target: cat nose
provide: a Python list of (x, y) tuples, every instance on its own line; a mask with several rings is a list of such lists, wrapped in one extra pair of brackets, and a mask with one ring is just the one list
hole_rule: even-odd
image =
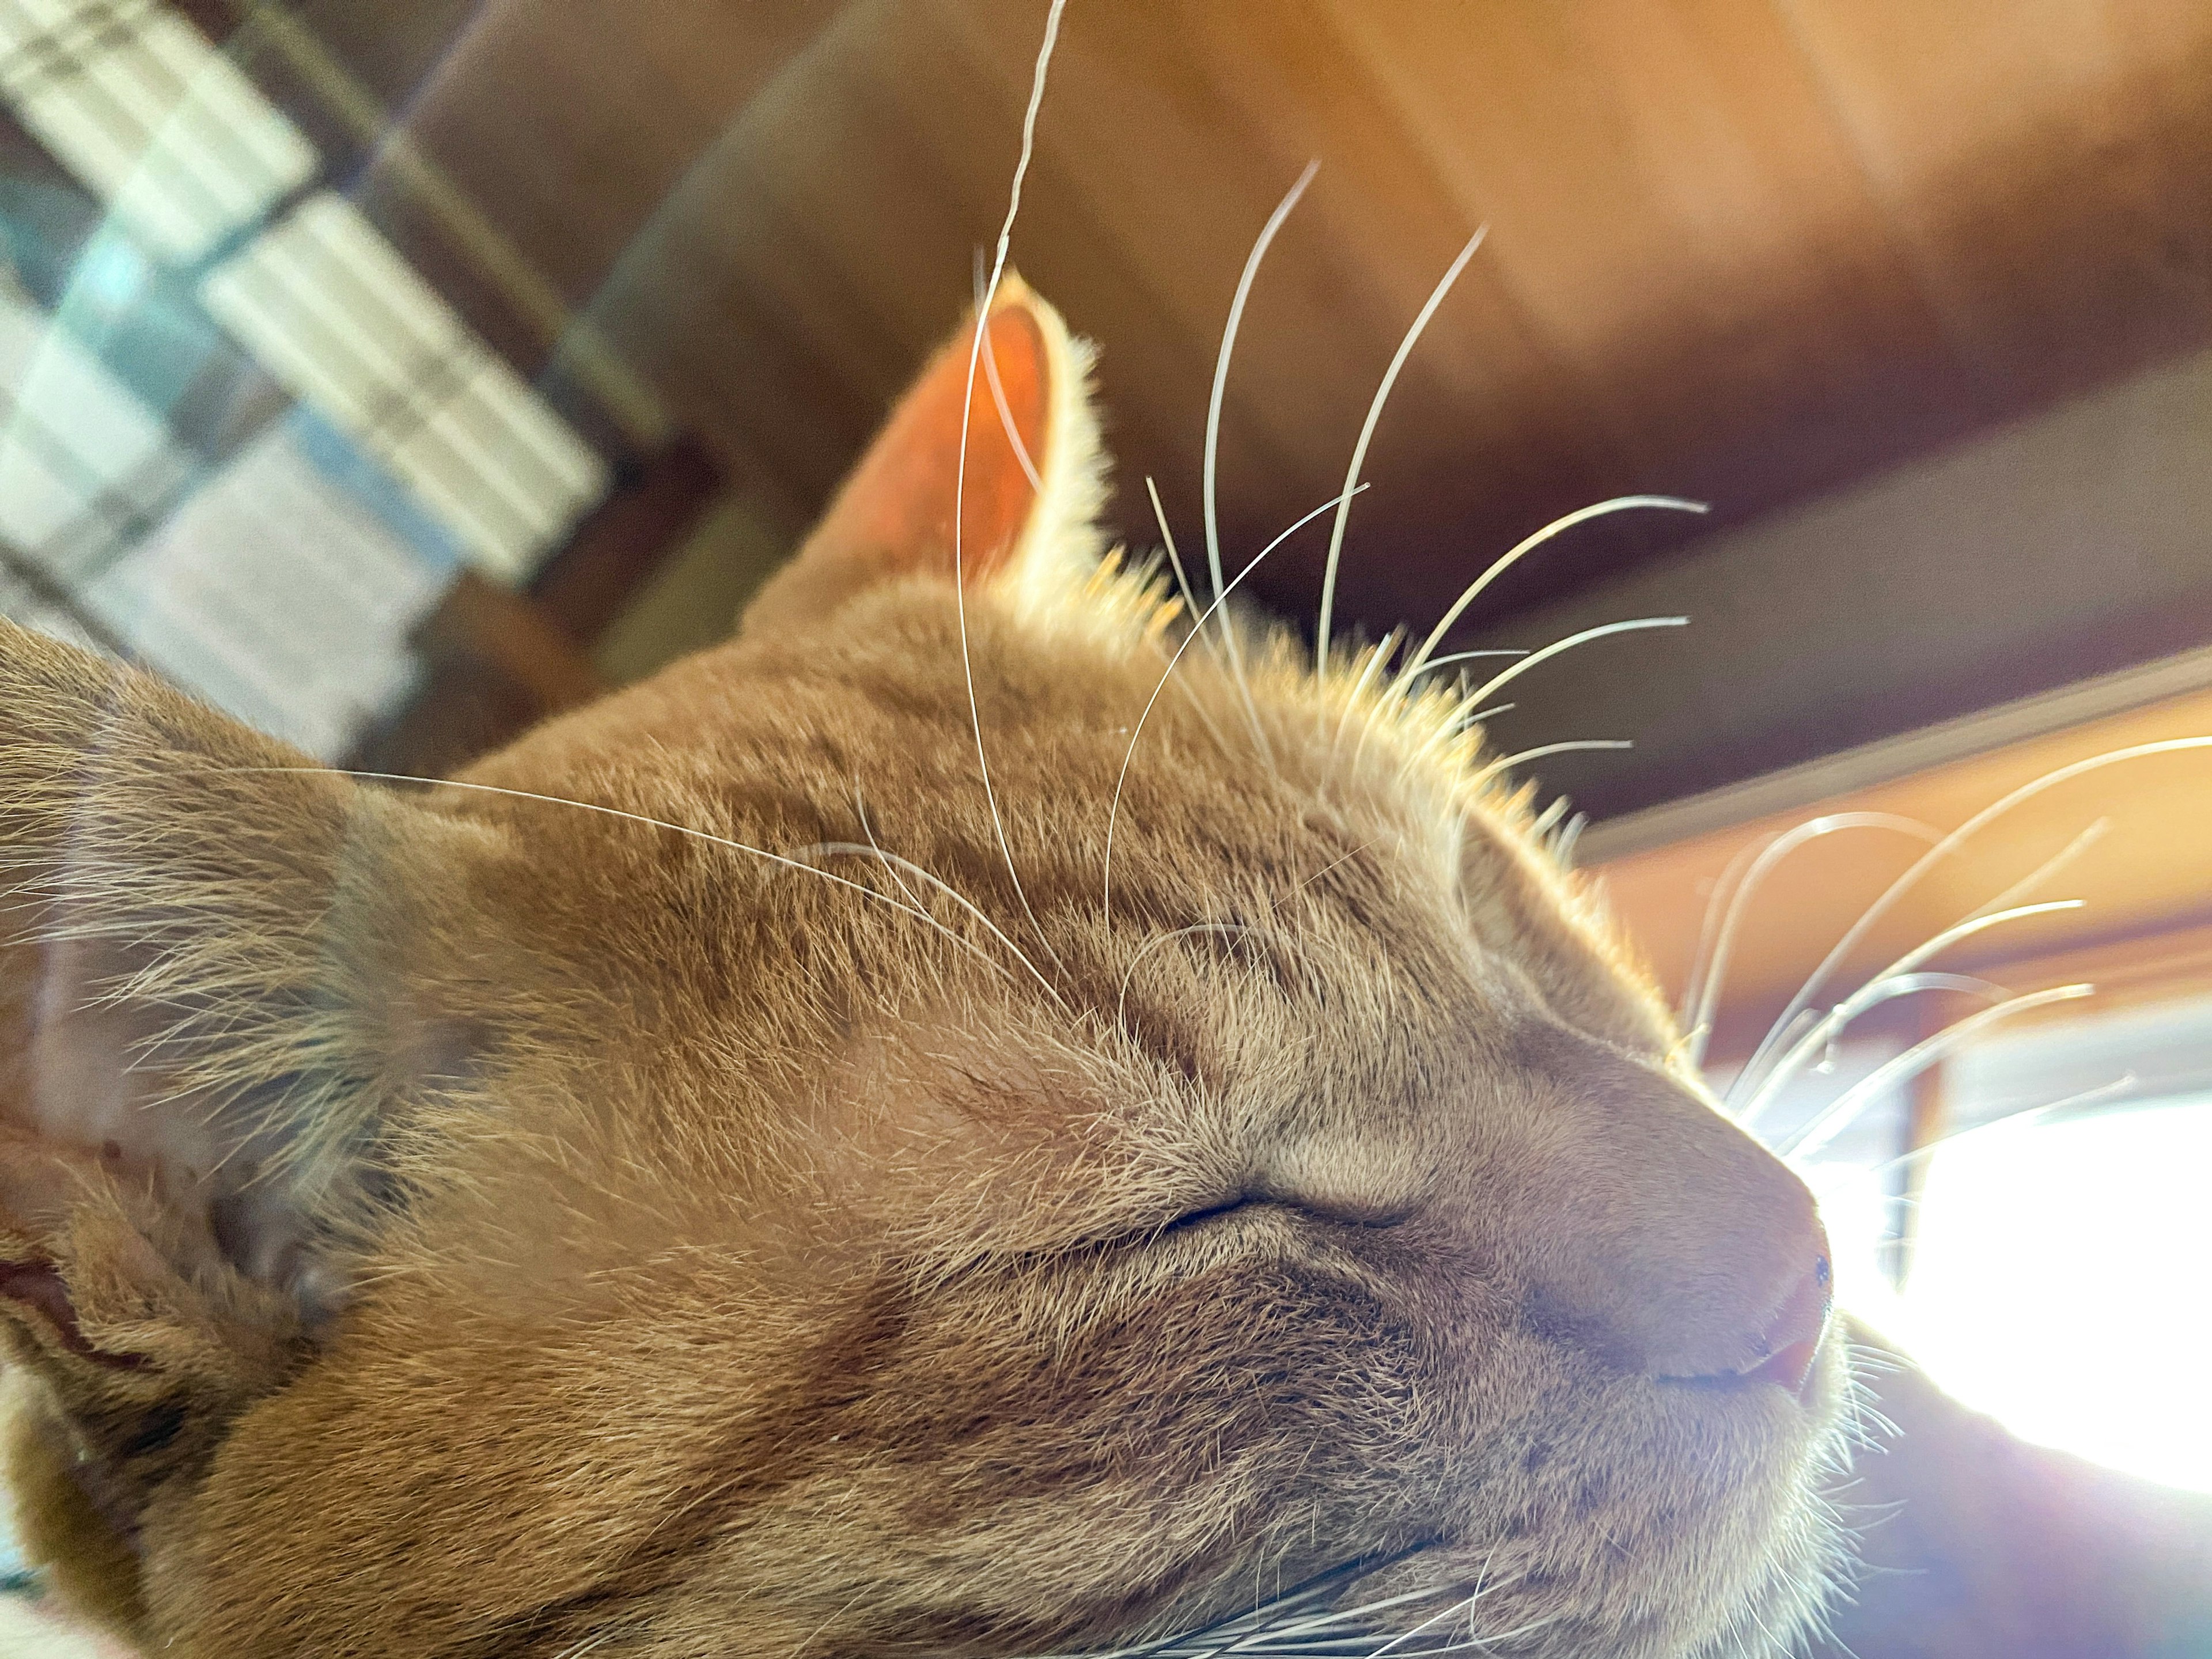
[(1832, 1258), (1825, 1229), (1816, 1218), (1814, 1223), (1814, 1243), (1812, 1264), (1802, 1275), (1764, 1328), (1751, 1342), (1747, 1363), (1738, 1369), (1709, 1375), (1711, 1381), (1734, 1378), (1776, 1383), (1790, 1393), (1802, 1395), (1809, 1381), (1832, 1316), (1833, 1304)]
[[(1540, 1117), (1541, 1156), (1519, 1166), (1503, 1255), (1518, 1265), (1533, 1323), (1626, 1370), (1667, 1382), (1765, 1384), (1802, 1394), (1815, 1369), (1832, 1301), (1830, 1246), (1811, 1192), (1788, 1168), (1688, 1085), (1569, 1035), (1542, 1030), (1523, 1041), (1553, 1088)], [(1486, 1208), (1468, 1217), (1496, 1237), (1496, 1214)]]
[(1802, 1394), (1812, 1372), (1833, 1310), (1832, 1270), (1825, 1230), (1821, 1229), (1814, 1267), (1808, 1270), (1760, 1340), (1769, 1356), (1748, 1373), (1752, 1377), (1778, 1382), (1793, 1393)]

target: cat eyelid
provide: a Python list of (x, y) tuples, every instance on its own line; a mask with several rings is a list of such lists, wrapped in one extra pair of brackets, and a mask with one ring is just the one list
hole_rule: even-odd
[(1226, 1200), (1188, 1211), (1155, 1232), (1154, 1238), (1164, 1237), (1248, 1209), (1268, 1208), (1329, 1225), (1379, 1231), (1395, 1228), (1412, 1218), (1412, 1206), (1363, 1207), (1348, 1205), (1334, 1206), (1295, 1197), (1249, 1191)]

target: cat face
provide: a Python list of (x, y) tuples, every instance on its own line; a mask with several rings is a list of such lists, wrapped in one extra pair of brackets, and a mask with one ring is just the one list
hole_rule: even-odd
[(1834, 1544), (1817, 1494), (1844, 1386), (1826, 1325), (1826, 1242), (1804, 1188), (1711, 1107), (1679, 1061), (1667, 1017), (1437, 692), (1336, 665), (1318, 678), (1284, 638), (1177, 622), (1156, 582), (1097, 556), (1098, 459), (1079, 355), (1048, 307), (1011, 283), (988, 316), (981, 374), (968, 335), (927, 370), (799, 559), (759, 599), (735, 641), (539, 732), (441, 790), (407, 794), (320, 773), (149, 683), (17, 633), (0, 640), (0, 830), (21, 931), (0, 964), (0, 1310), (10, 1348), (10, 1474), (33, 1546), (76, 1603), (166, 1651), (191, 1656), (1029, 1655), (1121, 1649), (1253, 1613), (1285, 1651), (1644, 1656), (1776, 1653), (1816, 1607)]

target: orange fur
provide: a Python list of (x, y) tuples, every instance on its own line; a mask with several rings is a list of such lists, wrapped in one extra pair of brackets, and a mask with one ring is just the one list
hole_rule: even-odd
[[(1345, 1598), (1408, 1597), (1372, 1628), (1507, 1638), (1504, 1651), (1565, 1655), (1774, 1654), (1818, 1605), (1834, 1543), (1815, 1492), (1843, 1383), (1829, 1354), (1802, 1398), (1744, 1373), (1817, 1246), (1810, 1198), (1683, 1073), (1665, 1015), (1590, 903), (1442, 720), (1447, 696), (1384, 696), (1257, 629), (1243, 635), (1251, 703), (1201, 641), (1127, 747), (1179, 636), (1152, 581), (1097, 556), (1099, 460), (1079, 354), (1049, 308), (1010, 283), (988, 323), (1035, 489), (978, 384), (957, 595), (946, 543), (965, 342), (937, 361), (810, 545), (731, 642), (535, 733), (443, 790), (402, 792), (322, 775), (145, 679), (17, 632), (0, 635), (0, 847), (18, 896), (0, 975), (0, 1289), (18, 1413), (10, 1474), (38, 1549), (83, 1607), (179, 1659), (1026, 1654), (1099, 1649), (1195, 1626), (1333, 1566), (1402, 1556)], [(1107, 809), (1127, 758), (1109, 913), (1101, 901)]]

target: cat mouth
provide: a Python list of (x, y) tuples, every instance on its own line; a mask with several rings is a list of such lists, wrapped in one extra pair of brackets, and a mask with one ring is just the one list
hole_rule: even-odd
[(1740, 1375), (1745, 1383), (1771, 1382), (1801, 1400), (1805, 1397), (1813, 1380), (1821, 1346), (1821, 1339), (1818, 1337), (1787, 1345), (1758, 1365)]

